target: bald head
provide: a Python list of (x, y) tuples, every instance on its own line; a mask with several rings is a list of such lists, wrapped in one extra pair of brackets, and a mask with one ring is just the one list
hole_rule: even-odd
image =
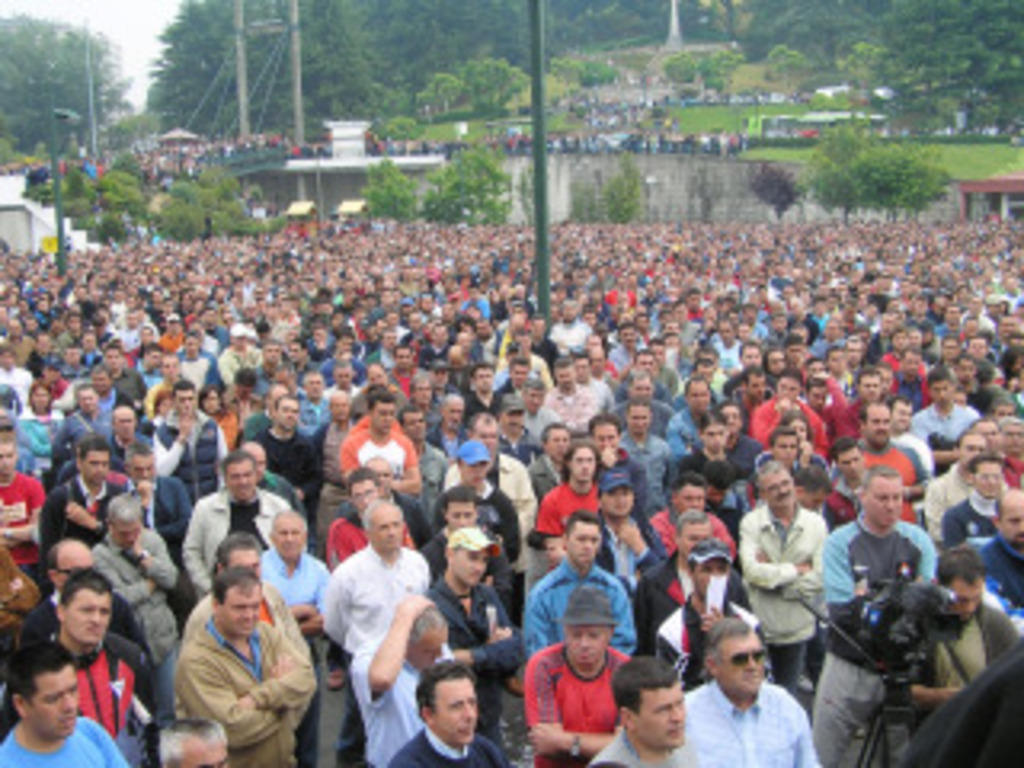
[(59, 593), (71, 572), (94, 567), (94, 561), (91, 549), (81, 541), (70, 539), (66, 539), (56, 543), (51, 550), (48, 557), (49, 563), (48, 575), (52, 584)]

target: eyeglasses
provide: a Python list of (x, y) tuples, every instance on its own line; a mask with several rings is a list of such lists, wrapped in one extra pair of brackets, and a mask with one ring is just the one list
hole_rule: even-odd
[(736, 667), (744, 667), (749, 665), (752, 660), (756, 664), (761, 664), (765, 661), (766, 655), (766, 651), (763, 649), (751, 652), (742, 652), (732, 655), (729, 660), (732, 665)]

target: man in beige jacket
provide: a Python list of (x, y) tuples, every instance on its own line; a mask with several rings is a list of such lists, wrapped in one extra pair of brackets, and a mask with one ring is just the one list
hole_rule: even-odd
[(752, 609), (759, 619), (768, 648), (775, 683), (795, 694), (800, 674), (803, 668), (808, 642), (815, 633), (815, 616), (801, 602), (818, 603), (823, 590), (823, 546), (828, 533), (822, 516), (798, 506), (793, 480), (788, 469), (772, 460), (763, 466), (756, 475), (762, 503), (744, 517), (740, 527), (740, 558)]
[(308, 659), (299, 655), (280, 629), (261, 621), (262, 582), (247, 568), (230, 568), (217, 575), (213, 584), (213, 613), (206, 625), (183, 645), (175, 680), (178, 716), (207, 718), (222, 724), (227, 734), (229, 757), (232, 764), (251, 768), (295, 766), (295, 731), (316, 688), (314, 672)]

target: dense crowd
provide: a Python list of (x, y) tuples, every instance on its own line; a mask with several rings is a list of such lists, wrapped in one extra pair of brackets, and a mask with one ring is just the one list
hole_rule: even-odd
[(1014, 646), (1024, 625), (1024, 301), (1022, 233), (1013, 223), (928, 226), (911, 223), (825, 227), (725, 225), (559, 226), (552, 231), (551, 321), (539, 312), (530, 229), (377, 225), (345, 234), (130, 245), (72, 254), (65, 278), (40, 254), (12, 254), (0, 266), (0, 649), (8, 667), (0, 764), (37, 766), (71, 758), (81, 765), (316, 765), (323, 693), (340, 689), (345, 708), (335, 749), (345, 766), (508, 766), (507, 710), (523, 708), (533, 765), (749, 765), (836, 766), (885, 699), (892, 649), (862, 622), (881, 595), (938, 583), (956, 600), (938, 610), (956, 617), (958, 633), (942, 643), (921, 642), (908, 693), (925, 727), (909, 753), (910, 764), (933, 764), (967, 727), (995, 764), (1013, 754), (995, 718), (966, 718), (956, 709), (961, 688), (987, 691), (985, 670)]

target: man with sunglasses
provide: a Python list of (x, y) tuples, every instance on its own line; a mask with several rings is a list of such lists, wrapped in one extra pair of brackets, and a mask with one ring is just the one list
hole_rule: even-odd
[(772, 765), (814, 768), (819, 764), (812, 741), (808, 716), (798, 702), (782, 688), (765, 681), (766, 650), (756, 632), (742, 619), (724, 617), (708, 631), (706, 663), (711, 682), (686, 696), (686, 742), (695, 746), (699, 766), (762, 765), (765, 756), (773, 756)]

